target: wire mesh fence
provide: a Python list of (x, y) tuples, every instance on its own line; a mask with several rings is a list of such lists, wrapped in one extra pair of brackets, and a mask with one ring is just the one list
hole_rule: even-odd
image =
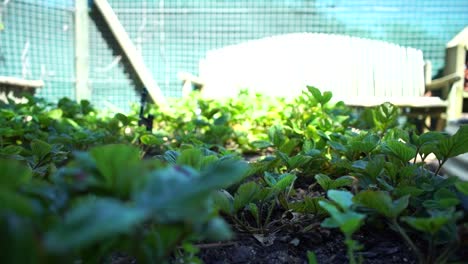
[[(289, 33), (304, 32), (333, 33), (382, 40), (405, 46), (421, 49), (426, 59), (432, 62), (434, 76), (443, 67), (444, 61), (445, 44), (468, 24), (468, 0), (422, 0), (418, 1), (390, 0), (377, 2), (368, 0), (259, 0), (255, 1), (239, 0), (226, 1), (216, 0), (108, 0), (136, 47), (141, 53), (146, 64), (166, 97), (181, 97), (182, 85), (178, 77), (179, 72), (188, 72), (197, 75), (199, 60), (210, 50), (254, 39)], [(5, 28), (0, 34), (0, 75), (43, 79), (46, 85), (38, 94), (52, 100), (62, 96), (74, 97), (73, 0), (10, 0), (0, 4), (0, 12)], [(90, 83), (93, 103), (103, 107), (110, 103), (124, 109), (131, 103), (138, 103), (140, 84), (104, 21), (91, 5), (90, 14)]]
[(0, 76), (10, 76), (33, 80), (44, 80), (48, 87), (38, 90), (38, 95), (53, 100), (66, 96), (70, 98), (74, 96), (73, 34), (74, 30), (73, 19), (73, 1), (45, 1), (37, 0), (17, 1), (4, 1), (0, 6), (1, 21), (5, 28), (0, 33)]

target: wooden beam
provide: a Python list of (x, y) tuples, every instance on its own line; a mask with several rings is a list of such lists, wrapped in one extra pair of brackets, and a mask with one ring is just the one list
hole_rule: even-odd
[(88, 0), (75, 0), (75, 97), (78, 102), (82, 100), (90, 100), (91, 96), (91, 90), (89, 84), (89, 27), (88, 4)]
[(461, 78), (457, 73), (453, 73), (448, 75), (437, 79), (432, 80), (429, 84), (426, 85), (426, 90), (430, 91), (435, 90), (443, 89), (444, 88), (448, 88), (455, 82), (461, 79)]
[(44, 86), (44, 82), (41, 80), (27, 80), (19, 78), (13, 77), (0, 76), (0, 84), (14, 86), (18, 87), (33, 88), (40, 88)]
[(129, 60), (133, 68), (155, 103), (159, 105), (165, 105), (166, 101), (159, 87), (153, 78), (151, 73), (145, 64), (142, 56), (133, 43), (107, 0), (94, 0), (94, 3), (104, 19), (118, 43)]

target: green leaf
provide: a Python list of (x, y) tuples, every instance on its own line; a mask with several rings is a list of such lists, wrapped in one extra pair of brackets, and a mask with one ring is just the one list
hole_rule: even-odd
[(403, 186), (395, 188), (393, 193), (398, 197), (409, 195), (412, 197), (417, 197), (424, 193), (424, 190), (421, 189), (413, 186)]
[(32, 174), (31, 169), (20, 162), (15, 160), (0, 159), (0, 193), (2, 189), (14, 189), (22, 185), (27, 183), (31, 180)]
[(203, 157), (202, 151), (200, 149), (192, 148), (191, 149), (187, 149), (183, 150), (177, 158), (176, 164), (181, 165), (187, 165), (199, 170), (201, 168)]
[(115, 114), (114, 118), (118, 120), (123, 123), (122, 124), (123, 126), (127, 126), (129, 124), (129, 120), (127, 116), (121, 113), (116, 113), (118, 114)]
[(335, 205), (329, 202), (325, 201), (319, 201), (319, 205), (325, 209), (330, 215), (330, 217), (326, 219), (321, 223), (323, 227), (331, 228), (335, 228), (339, 227), (342, 232), (346, 234), (351, 234), (358, 230), (362, 223), (366, 215), (347, 210), (343, 212), (337, 209)]
[(368, 133), (363, 136), (362, 134), (358, 137), (352, 141), (350, 142), (349, 149), (356, 152), (370, 153), (371, 152), (377, 147), (379, 141), (379, 137), (374, 134)]
[(0, 153), (1, 155), (10, 156), (16, 155), (22, 152), (23, 151), (23, 147), (20, 146), (10, 145), (5, 147), (1, 149), (0, 148)]
[(254, 203), (249, 203), (246, 207), (248, 210), (252, 215), (255, 219), (258, 225), (259, 223), (260, 225), (260, 215), (258, 206)]
[(214, 191), (213, 198), (214, 206), (223, 212), (230, 215), (233, 214), (234, 209), (233, 205), (234, 201), (234, 199), (231, 194), (224, 190), (219, 190), (215, 192)]
[(456, 194), (446, 188), (442, 188), (438, 190), (434, 193), (434, 195), (433, 200), (427, 200), (423, 202), (423, 206), (429, 209), (445, 209), (458, 205), (460, 202)]
[(140, 152), (137, 147), (120, 144), (113, 144), (96, 147), (90, 150), (90, 156), (94, 159), (96, 167), (100, 174), (100, 186), (118, 195), (123, 198), (127, 197), (133, 189), (141, 184), (144, 180), (143, 170), (144, 168), (140, 160)]
[(306, 165), (306, 164), (312, 160), (312, 157), (298, 154), (298, 155), (295, 156), (288, 159), (287, 162), (291, 170), (292, 169), (299, 168)]
[(454, 135), (450, 137), (444, 139), (440, 141), (438, 147), (438, 151), (434, 154), (436, 154), (437, 158), (441, 160), (445, 158), (449, 158), (457, 156), (468, 152), (468, 125), (462, 125)]
[(251, 143), (254, 148), (260, 149), (264, 149), (269, 147), (272, 146), (271, 142), (262, 140), (256, 140), (258, 141), (254, 141)]
[(311, 251), (307, 251), (307, 254), (308, 264), (318, 264), (318, 263), (315, 253)]
[(332, 200), (336, 202), (342, 209), (346, 209), (350, 207), (353, 203), (352, 198), (353, 200), (353, 194), (348, 191), (333, 190), (329, 190), (328, 192), (327, 190), (327, 196)]
[(320, 206), (318, 202), (324, 200), (324, 198), (320, 197), (305, 197), (302, 201), (298, 201), (294, 202), (288, 204), (288, 206), (292, 211), (304, 214), (320, 214), (324, 213), (324, 209)]
[(176, 164), (177, 160), (180, 155), (180, 153), (176, 151), (172, 150), (167, 150), (162, 157), (162, 159), (166, 161), (171, 164)]
[(47, 114), (48, 117), (52, 119), (58, 120), (58, 119), (62, 118), (63, 114), (63, 111), (60, 109), (54, 109), (50, 111)]
[(248, 203), (253, 202), (257, 194), (260, 190), (260, 186), (257, 183), (253, 182), (248, 182), (239, 186), (234, 197), (234, 212), (236, 212), (245, 207)]
[(391, 153), (404, 162), (408, 162), (416, 156), (416, 149), (412, 146), (410, 146), (402, 142), (395, 140), (390, 140), (392, 141), (388, 141), (385, 143), (385, 147), (389, 149), (390, 153)]
[(321, 187), (326, 191), (330, 189), (337, 189), (346, 186), (351, 186), (353, 182), (353, 178), (349, 176), (343, 176), (333, 180), (326, 175), (322, 174), (316, 174), (315, 178)]
[[(217, 190), (226, 188), (239, 181), (244, 177), (247, 170), (247, 166), (245, 162), (232, 159), (221, 159), (206, 168), (200, 173), (189, 167), (183, 166), (174, 166), (153, 172), (142, 190), (133, 193), (134, 199), (138, 205), (144, 208), (148, 208), (159, 221), (167, 223), (180, 222), (187, 221), (194, 224), (205, 221), (206, 217), (210, 216), (213, 212), (212, 197), (213, 192)], [(197, 214), (197, 218), (192, 217)]]
[(283, 132), (283, 128), (280, 126), (276, 125), (271, 127), (270, 128), (268, 131), (268, 135), (270, 140), (273, 144), (273, 145), (277, 147), (281, 147), (285, 142), (286, 141), (286, 137)]
[(347, 175), (343, 176), (342, 176), (333, 181), (332, 186), (333, 184), (333, 189), (337, 189), (346, 186), (351, 186), (353, 184), (354, 180), (354, 178), (350, 176), (345, 176)]
[(458, 188), (456, 189), (465, 195), (468, 195), (468, 182), (459, 180), (455, 183), (455, 187)]
[(52, 149), (52, 146), (46, 142), (43, 141), (38, 139), (34, 139), (31, 143), (31, 148), (32, 152), (39, 160), (43, 158), (48, 154), (49, 154)]
[(292, 186), (297, 177), (296, 175), (289, 173), (285, 173), (287, 174), (282, 174), (279, 178), (279, 179), (273, 187), (273, 188), (276, 192), (280, 192), (283, 191)]
[(34, 210), (33, 204), (31, 200), (24, 196), (14, 191), (7, 189), (2, 188), (0, 191), (0, 201), (1, 207), (0, 212), (4, 212), (10, 210), (21, 216), (29, 216), (29, 217), (33, 216)]
[(157, 136), (151, 134), (147, 134), (140, 137), (140, 140), (142, 144), (152, 146), (158, 146), (164, 144), (164, 140), (162, 138), (156, 137)]
[(407, 223), (412, 227), (417, 230), (433, 235), (439, 231), (450, 219), (450, 216), (439, 215), (438, 216), (424, 217), (409, 217), (411, 216), (402, 217), (401, 220)]
[(392, 104), (387, 102), (382, 104), (376, 108), (375, 116), (376, 120), (382, 123), (391, 123), (395, 121), (398, 117), (398, 108)]
[(96, 199), (88, 199), (80, 203), (69, 211), (62, 222), (53, 227), (46, 233), (45, 240), (46, 247), (51, 251), (60, 253), (69, 252), (74, 249), (84, 248), (98, 242), (124, 234), (129, 234), (135, 226), (142, 223), (146, 217), (145, 211), (126, 205), (119, 201), (108, 198), (100, 198)]
[(285, 138), (284, 143), (280, 146), (279, 147), (279, 151), (280, 151), (288, 155), (292, 155), (291, 154), (296, 147), (300, 144), (300, 141), (297, 139), (289, 139)]
[(308, 91), (312, 94), (312, 95), (318, 102), (322, 101), (322, 95), (319, 89), (315, 87), (311, 86), (307, 86)]
[(433, 131), (429, 131), (431, 132), (427, 132), (419, 136), (418, 140), (416, 140), (416, 144), (420, 146), (428, 144), (432, 144), (441, 140), (442, 140), (447, 137), (447, 135), (441, 132)]
[(210, 241), (217, 241), (215, 242), (228, 240), (232, 238), (232, 232), (229, 225), (221, 218), (220, 217), (216, 217), (208, 221), (208, 222), (205, 227), (202, 231), (205, 237)]
[(322, 97), (320, 101), (321, 104), (324, 105), (330, 101), (332, 97), (332, 92), (328, 91), (324, 91), (326, 92), (323, 92)]
[(323, 190), (328, 191), (330, 188), (331, 190), (332, 181), (329, 176), (328, 176), (324, 174), (318, 174), (314, 176), (317, 182), (322, 188)]
[(407, 208), (409, 201), (409, 196), (404, 196), (397, 200), (393, 201), (388, 193), (383, 191), (377, 191), (368, 190), (357, 193), (354, 197), (354, 201), (366, 207), (373, 209), (384, 216), (388, 218), (396, 218), (401, 212)]

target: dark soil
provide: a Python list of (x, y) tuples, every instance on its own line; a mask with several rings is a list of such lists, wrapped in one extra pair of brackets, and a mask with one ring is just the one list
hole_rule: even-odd
[[(349, 263), (346, 253), (346, 247), (343, 241), (343, 237), (339, 232), (332, 230), (322, 230), (314, 233), (294, 234), (276, 234), (270, 243), (260, 243), (260, 241), (250, 234), (238, 234), (237, 239), (228, 243), (214, 244), (203, 246), (199, 255), (199, 257), (207, 264), (239, 263), (246, 264), (307, 264), (307, 251), (313, 251), (316, 255), (318, 263), (334, 263), (338, 264)], [(384, 235), (375, 231), (364, 231), (355, 235), (354, 239), (359, 241), (363, 245), (363, 249), (358, 253), (364, 258), (364, 263), (373, 264), (392, 264), (417, 263), (413, 253), (411, 251), (396, 234), (388, 234), (388, 230)]]

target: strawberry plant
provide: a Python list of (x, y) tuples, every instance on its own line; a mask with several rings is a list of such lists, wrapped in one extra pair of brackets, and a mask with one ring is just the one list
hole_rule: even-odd
[[(232, 251), (237, 249), (233, 246), (252, 238), (261, 244), (261, 249), (291, 247), (301, 262), (319, 263), (332, 261), (312, 241), (344, 235), (344, 240), (334, 240), (343, 249), (343, 262), (359, 263), (371, 255), (366, 236), (372, 230), (397, 235), (394, 242), (402, 251), (406, 243), (412, 252), (404, 257), (415, 263), (449, 263), (468, 259), (462, 249), (468, 242), (466, 238), (468, 184), (456, 178), (440, 174), (449, 158), (468, 152), (468, 126), (461, 126), (453, 136), (440, 132), (418, 133), (411, 124), (402, 124), (397, 107), (387, 103), (357, 114), (340, 102), (333, 102), (331, 93), (309, 86), (297, 99), (288, 100), (241, 92), (237, 98), (214, 100), (203, 99), (197, 94), (171, 101), (174, 107), (167, 109), (151, 106), (143, 113), (154, 116), (152, 131), (139, 124), (139, 110), (136, 106), (129, 114), (98, 111), (87, 100), (78, 103), (64, 97), (55, 104), (30, 96), (25, 104), (0, 103), (0, 138), (0, 227), (2, 234), (0, 259), (6, 263), (62, 263), (67, 262), (112, 263), (115, 256), (123, 255), (142, 263), (208, 263), (206, 252), (213, 248), (219, 252), (225, 247)], [(426, 163), (431, 155), (436, 157), (436, 167), (431, 171)], [(326, 241), (316, 243), (325, 247)]]

